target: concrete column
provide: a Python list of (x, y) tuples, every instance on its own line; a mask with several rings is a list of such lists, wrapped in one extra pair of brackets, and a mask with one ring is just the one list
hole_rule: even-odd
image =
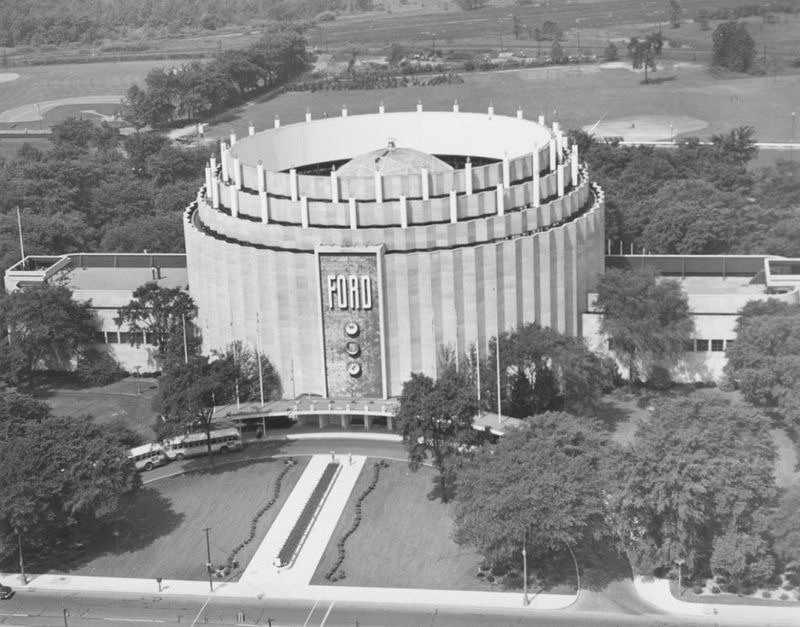
[(384, 114), (385, 112), (385, 105), (383, 101), (381, 100), (379, 104), (378, 109), (379, 114)]
[(408, 227), (407, 197), (402, 194), (399, 199), (399, 207), (401, 227), (404, 228)]
[(416, 111), (418, 112), (422, 112), (423, 110), (423, 105), (421, 100), (418, 100), (416, 107)]
[(267, 192), (263, 190), (259, 192), (259, 196), (261, 215), (261, 219), (262, 223), (269, 223), (269, 206)]
[(335, 170), (332, 170), (330, 174), (331, 195), (331, 199), (333, 203), (339, 202), (339, 187), (338, 178)]
[(541, 202), (540, 179), (540, 163), (538, 145), (532, 153), (533, 157), (533, 180), (532, 199), (534, 207), (539, 207)]
[(318, 417), (318, 424), (320, 429), (323, 429), (325, 425), (324, 420), (323, 414), (319, 414)]
[(391, 416), (387, 416), (387, 429), (390, 431), (394, 430), (393, 429), (393, 417)]
[(309, 108), (307, 108), (305, 114), (305, 121), (307, 122), (311, 122), (312, 120), (312, 114)]
[(558, 121), (554, 121), (552, 125), (552, 129), (553, 133), (557, 135), (560, 130), (560, 124)]
[(516, 114), (517, 119), (523, 119), (523, 110), (521, 104), (518, 107)]
[[(372, 417), (368, 415), (365, 413), (364, 419), (365, 431), (370, 431), (372, 426)], [(367, 411), (369, 407), (365, 407), (365, 411)]]
[(217, 162), (216, 157), (212, 155), (210, 158), (210, 165), (212, 173), (212, 174), (215, 178), (217, 175)]
[(564, 195), (565, 187), (565, 181), (564, 177), (565, 171), (565, 164), (561, 164), (557, 166), (557, 193), (560, 198)]
[(239, 208), (238, 191), (235, 186), (229, 186), (228, 188), (230, 192), (230, 207), (232, 217), (237, 217)]
[(503, 184), (506, 188), (510, 188), (510, 162), (508, 158), (507, 154), (503, 157), (502, 166), (502, 170)]
[(504, 216), (504, 188), (502, 184), (498, 184), (496, 192), (497, 194), (497, 216)]
[(491, 119), (494, 114), (494, 107), (491, 101), (490, 100), (488, 107), (488, 115)]
[(220, 196), (219, 179), (215, 176), (212, 182), (211, 188), (212, 198), (212, 206), (214, 209), (218, 209), (220, 205)]
[(253, 136), (255, 133), (255, 127), (252, 121), (249, 125), (248, 128), (248, 136)]
[(341, 117), (345, 118), (348, 117), (348, 112), (347, 105), (345, 104), (343, 104), (341, 113)]
[(579, 164), (578, 145), (574, 143), (571, 148), (571, 182), (573, 186), (578, 185), (579, 175)]
[(549, 143), (549, 150), (550, 172), (555, 171), (557, 164), (557, 149), (555, 137), (551, 137)]
[(257, 165), (257, 190), (259, 193), (265, 191), (266, 189), (265, 172), (262, 161), (259, 158)]
[(566, 149), (566, 138), (565, 134), (561, 131), (556, 134), (557, 144), (557, 154), (559, 163), (564, 163), (564, 153)]
[(234, 133), (230, 133), (230, 146), (232, 147), (236, 144), (237, 138), (236, 134)]
[(376, 170), (374, 172), (374, 184), (375, 196), (376, 202), (381, 203), (383, 202), (382, 177), (380, 171)]
[(209, 197), (211, 193), (212, 175), (212, 170), (210, 166), (205, 168), (205, 179), (206, 193), (206, 197)]
[(538, 117), (538, 124), (543, 126), (546, 125), (546, 120), (544, 115), (542, 114), (541, 113)]
[(303, 196), (300, 198), (301, 220), (301, 225), (304, 229), (309, 227), (309, 215), (308, 202), (307, 197)]
[(459, 104), (457, 99), (455, 99), (453, 105), (453, 111), (454, 113), (458, 113), (459, 111)]
[(238, 191), (242, 188), (242, 174), (241, 165), (240, 161), (238, 157), (234, 157), (233, 162), (233, 177), (235, 186)]
[(298, 177), (297, 172), (295, 168), (290, 168), (289, 174), (290, 178), (290, 196), (292, 201), (298, 201)]
[(280, 128), (281, 124), (280, 119), (280, 117), (277, 113), (274, 117), (274, 128)]
[[(342, 429), (346, 429), (348, 427), (349, 417), (345, 414), (341, 414), (340, 417), (340, 425)], [(349, 408), (349, 403), (348, 406)]]
[(351, 196), (348, 200), (349, 220), (350, 228), (354, 230), (358, 228), (357, 219), (357, 208), (356, 199)]
[(422, 192), (422, 196), (423, 200), (429, 200), (430, 196), (429, 187), (429, 179), (428, 172), (427, 168), (421, 168), (420, 171), (421, 182)]
[(229, 179), (228, 156), (227, 147), (221, 151), (222, 181), (226, 183)]
[(452, 190), (449, 193), (450, 222), (454, 224), (458, 222), (457, 207), (458, 209), (457, 200), (457, 195), (456, 191)]
[(470, 160), (468, 159), (465, 164), (465, 170), (464, 174), (465, 178), (465, 190), (467, 195), (471, 195), (473, 192), (472, 169), (472, 165)]

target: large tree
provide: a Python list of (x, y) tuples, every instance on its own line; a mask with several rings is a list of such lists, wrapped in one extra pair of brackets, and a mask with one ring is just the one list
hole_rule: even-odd
[(10, 371), (6, 374), (13, 379), (20, 373), (29, 373), (35, 368), (70, 369), (81, 353), (92, 343), (96, 322), (87, 302), (74, 301), (69, 287), (55, 283), (44, 283), (5, 294), (0, 297), (0, 318), (4, 318), (9, 329), (10, 344), (8, 348)]
[(661, 280), (654, 269), (648, 266), (635, 269), (610, 269), (599, 280), (596, 307), (601, 314), (600, 330), (609, 340), (610, 349), (629, 371), (629, 381), (633, 384), (641, 373), (647, 380), (651, 375), (655, 366), (669, 369), (683, 353), (686, 340), (690, 338), (695, 327), (686, 296), (678, 282), (671, 280)]
[(757, 539), (766, 533), (763, 515), (774, 494), (773, 464), (775, 455), (767, 420), (755, 410), (733, 404), (718, 395), (696, 394), (685, 398), (664, 401), (656, 407), (650, 419), (640, 425), (635, 434), (633, 443), (609, 460), (608, 504), (619, 540), (635, 566), (644, 570), (671, 566), (675, 560), (684, 559), (689, 573), (708, 574), (713, 555), (718, 566), (735, 562), (737, 552), (758, 551), (744, 536)]
[(800, 307), (784, 303), (776, 299), (769, 299), (765, 301), (751, 301), (741, 310), (736, 327), (736, 341), (726, 352), (727, 361), (726, 370), (728, 375), (738, 386), (747, 400), (755, 405), (768, 408), (777, 407), (785, 419), (787, 426), (796, 431), (800, 429), (800, 332)]
[(656, 59), (661, 53), (664, 41), (661, 33), (652, 33), (647, 35), (643, 40), (636, 37), (631, 38), (627, 46), (633, 69), (644, 69), (644, 82), (648, 83), (648, 70), (656, 71)]
[(132, 344), (137, 345), (144, 341), (143, 334), (147, 334), (147, 341), (156, 346), (161, 367), (167, 367), (171, 361), (186, 361), (187, 356), (196, 354), (200, 347), (192, 328), (192, 322), (195, 312), (194, 302), (187, 292), (179, 288), (163, 288), (155, 282), (149, 282), (133, 291), (133, 301), (118, 310), (117, 324), (128, 324)]
[(490, 562), (509, 560), (524, 548), (534, 557), (560, 552), (587, 537), (604, 533), (604, 486), (600, 470), (606, 443), (595, 424), (568, 414), (548, 412), (537, 417), (522, 428), (509, 431), (495, 446), (481, 449), (465, 460), (458, 470), (455, 510), (455, 536), (458, 542), (476, 549)]
[(15, 544), (18, 532), (29, 553), (51, 555), (55, 549), (92, 536), (102, 524), (119, 512), (125, 501), (140, 486), (140, 480), (122, 443), (128, 438), (118, 432), (119, 426), (98, 425), (89, 417), (53, 417), (42, 405), (23, 397), (9, 388), (0, 388), (0, 474), (3, 478), (3, 488), (0, 492), (0, 537), (7, 546)]
[(755, 43), (745, 24), (737, 21), (728, 21), (719, 24), (712, 34), (712, 65), (729, 69), (738, 72), (748, 72), (751, 68), (755, 59)]
[(415, 470), (429, 460), (439, 472), (442, 501), (446, 502), (448, 497), (447, 479), (452, 473), (460, 452), (460, 448), (473, 442), (476, 434), (471, 425), (478, 409), (476, 396), (466, 374), (449, 365), (440, 375), (436, 381), (420, 373), (412, 373), (411, 379), (404, 383), (396, 419), (407, 452), (410, 467)]

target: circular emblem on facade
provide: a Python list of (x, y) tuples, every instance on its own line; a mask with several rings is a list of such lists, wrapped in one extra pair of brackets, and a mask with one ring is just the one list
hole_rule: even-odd
[(353, 362), (348, 365), (347, 370), (348, 374), (352, 377), (356, 377), (360, 376), (361, 372), (361, 368), (360, 364)]
[(347, 322), (344, 327), (345, 334), (351, 337), (357, 337), (360, 331), (359, 325), (355, 322)]
[(346, 351), (351, 357), (356, 358), (360, 353), (360, 346), (357, 342), (353, 341), (349, 341), (346, 345)]

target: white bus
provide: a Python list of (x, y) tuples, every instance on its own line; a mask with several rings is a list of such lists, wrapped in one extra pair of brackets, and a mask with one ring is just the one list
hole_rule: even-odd
[(128, 456), (134, 463), (136, 470), (140, 471), (145, 470), (150, 470), (156, 467), (167, 463), (168, 460), (163, 449), (159, 444), (154, 443), (150, 443), (130, 449)]
[[(163, 443), (163, 448), (166, 455), (170, 460), (181, 460), (185, 458), (207, 454), (207, 440), (205, 432), (198, 432), (167, 439)], [(211, 431), (210, 436), (212, 453), (227, 453), (231, 451), (242, 449), (242, 440), (240, 432), (235, 428), (227, 428)]]

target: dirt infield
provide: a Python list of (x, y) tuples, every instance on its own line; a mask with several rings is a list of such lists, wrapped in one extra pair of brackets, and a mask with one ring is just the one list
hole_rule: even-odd
[(16, 73), (0, 73), (0, 83), (9, 82), (19, 79), (20, 75)]
[(708, 127), (708, 123), (696, 118), (684, 116), (673, 116), (643, 115), (620, 118), (604, 119), (598, 123), (582, 126), (583, 130), (599, 138), (621, 137), (625, 141), (648, 141), (671, 140), (682, 134), (693, 134)]
[(14, 123), (38, 121), (44, 117), (47, 113), (59, 107), (73, 105), (89, 106), (101, 104), (119, 104), (123, 97), (122, 95), (101, 95), (97, 96), (84, 96), (52, 100), (36, 103), (32, 103), (20, 106), (4, 111), (0, 115), (0, 123)]

